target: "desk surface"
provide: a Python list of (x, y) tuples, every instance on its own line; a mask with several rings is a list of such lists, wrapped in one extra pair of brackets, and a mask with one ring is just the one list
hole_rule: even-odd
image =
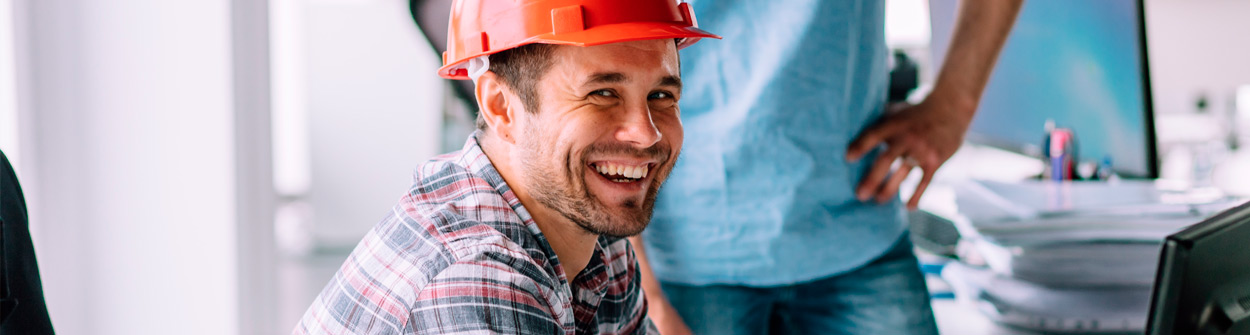
[(933, 300), (932, 305), (939, 330), (941, 334), (973, 335), (1035, 335), (1039, 333), (1016, 329), (996, 324), (978, 312), (974, 306), (966, 305), (950, 299)]

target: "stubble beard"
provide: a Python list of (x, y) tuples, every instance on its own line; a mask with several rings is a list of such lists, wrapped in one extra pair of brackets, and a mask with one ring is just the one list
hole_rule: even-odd
[[(609, 207), (590, 191), (585, 179), (587, 162), (580, 160), (575, 162), (566, 154), (561, 161), (569, 163), (545, 167), (540, 162), (542, 157), (550, 157), (554, 153), (543, 150), (544, 146), (533, 140), (521, 146), (527, 151), (524, 157), (532, 158), (522, 161), (522, 172), (530, 182), (529, 192), (534, 199), (574, 223), (588, 233), (619, 238), (633, 236), (642, 232), (651, 220), (658, 191), (671, 170), (671, 165), (666, 158), (653, 172), (654, 176), (643, 198), (626, 200), (618, 207), (614, 209)], [(624, 150), (630, 150), (641, 155), (652, 155), (667, 154), (669, 150), (655, 147), (642, 150), (617, 147), (592, 146), (583, 153), (583, 157), (595, 152), (618, 152)], [(537, 137), (526, 136), (532, 140)]]

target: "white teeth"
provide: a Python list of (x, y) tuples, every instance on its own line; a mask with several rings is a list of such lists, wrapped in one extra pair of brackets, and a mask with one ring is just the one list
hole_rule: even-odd
[(649, 165), (632, 166), (628, 166), (611, 163), (603, 163), (601, 164), (596, 164), (595, 168), (600, 174), (620, 176), (632, 179), (638, 179), (647, 176), (649, 169)]

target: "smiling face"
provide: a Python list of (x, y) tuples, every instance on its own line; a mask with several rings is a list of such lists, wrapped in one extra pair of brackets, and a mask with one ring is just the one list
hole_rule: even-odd
[(526, 193), (540, 204), (571, 221), (590, 233), (621, 237), (636, 235), (642, 231), (650, 220), (657, 192), (675, 163), (682, 143), (682, 130), (677, 103), (681, 92), (677, 52), (673, 40), (649, 40), (588, 47), (561, 46), (555, 49), (552, 65), (536, 84), (539, 112), (517, 114), (515, 147), (512, 156)]

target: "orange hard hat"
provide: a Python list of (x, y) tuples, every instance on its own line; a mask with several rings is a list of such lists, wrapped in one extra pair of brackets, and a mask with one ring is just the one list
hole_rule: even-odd
[(440, 76), (450, 79), (469, 79), (466, 66), (468, 60), (483, 55), (488, 55), (527, 44), (538, 43), (586, 46), (651, 39), (679, 39), (678, 48), (685, 47), (704, 37), (721, 38), (698, 28), (689, 4), (670, 0), (456, 0), (452, 7), (449, 27), (447, 51), (443, 53), (443, 65), (439, 70)]

